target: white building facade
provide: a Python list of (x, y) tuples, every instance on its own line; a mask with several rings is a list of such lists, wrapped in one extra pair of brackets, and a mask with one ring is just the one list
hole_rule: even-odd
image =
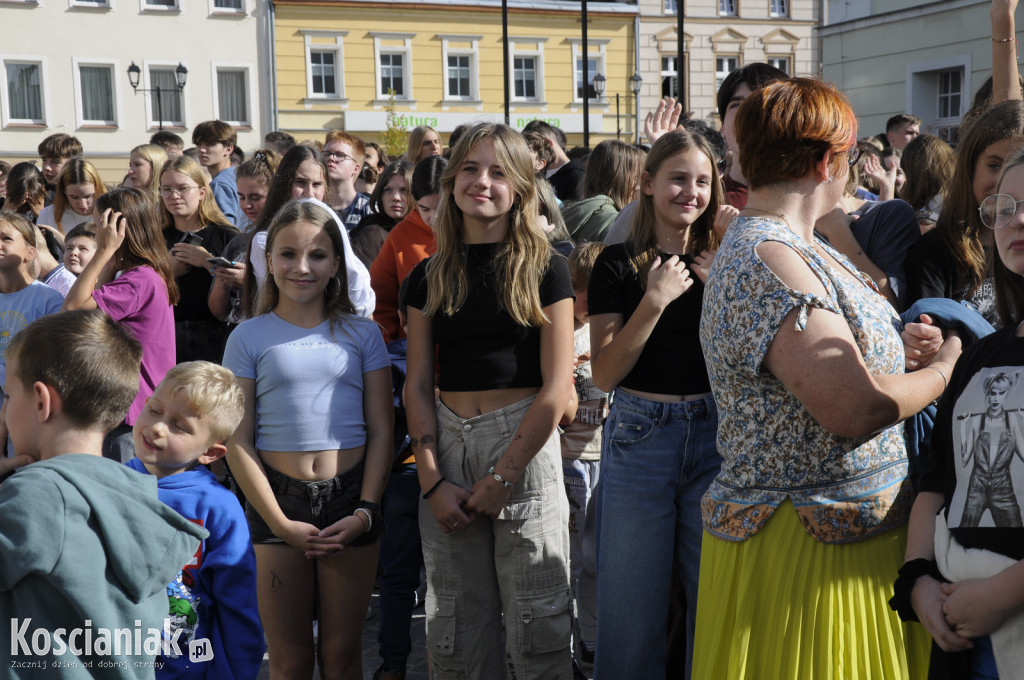
[(830, 0), (827, 20), (821, 29), (823, 78), (837, 85), (850, 99), (859, 119), (859, 135), (864, 136), (884, 132), (887, 118), (905, 111), (923, 118), (922, 130), (949, 139), (969, 108), (974, 92), (991, 75), (992, 53), (989, 0), (944, 0), (928, 2), (914, 2), (907, 0)]
[[(268, 32), (265, 0), (0, 0), (0, 26), (5, 27), (0, 59), (5, 79), (0, 92), (0, 158), (11, 162), (37, 158), (37, 144), (49, 134), (64, 133), (76, 136), (107, 182), (119, 182), (127, 166), (125, 158), (132, 147), (145, 143), (159, 127), (175, 132), (191, 147), (191, 128), (204, 120), (221, 119), (237, 128), (240, 147), (248, 151), (262, 144), (262, 120), (269, 120), (269, 104), (263, 94), (271, 65), (260, 47), (260, 35)], [(137, 94), (130, 85), (128, 70), (132, 62), (140, 68)], [(180, 63), (187, 71), (185, 87), (178, 90), (175, 73)]]
[(662, 96), (677, 96), (677, 9), (681, 4), (684, 15), (684, 46), (685, 56), (683, 92), (687, 111), (693, 111), (693, 117), (715, 124), (719, 123), (715, 101), (719, 84), (731, 70), (752, 62), (771, 63), (791, 75), (818, 75), (820, 71), (819, 40), (814, 31), (820, 23), (824, 7), (822, 0), (638, 0), (640, 19), (638, 52), (643, 82), (640, 94), (640, 113), (652, 110)]

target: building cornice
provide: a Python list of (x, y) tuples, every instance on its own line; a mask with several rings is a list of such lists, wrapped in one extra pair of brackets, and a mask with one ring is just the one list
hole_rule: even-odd
[[(501, 0), (418, 0), (414, 3), (407, 0), (274, 0), (274, 4), (279, 7), (308, 7), (331, 8), (351, 7), (393, 9), (422, 9), (428, 6), (447, 8), (457, 8), (461, 11), (490, 12), (501, 11)], [(580, 3), (569, 0), (508, 0), (508, 9), (510, 13), (550, 14), (571, 15), (580, 16)], [(588, 14), (605, 16), (614, 15), (637, 16), (640, 12), (636, 5), (618, 2), (588, 2)]]

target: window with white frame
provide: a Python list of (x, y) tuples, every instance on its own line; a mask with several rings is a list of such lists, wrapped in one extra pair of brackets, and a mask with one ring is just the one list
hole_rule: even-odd
[(442, 44), (442, 57), (445, 65), (444, 80), (444, 100), (471, 102), (479, 102), (478, 45), (483, 36), (451, 35), (438, 34)]
[(470, 84), (470, 65), (471, 57), (467, 55), (457, 55), (449, 54), (447, 58), (447, 80), (446, 97), (453, 99), (467, 99), (471, 97)]
[(388, 100), (392, 91), (396, 100), (412, 100), (411, 63), (411, 41), (415, 34), (371, 33), (374, 39), (376, 74), (377, 100)]
[(716, 91), (721, 88), (722, 83), (727, 76), (734, 70), (738, 68), (739, 64), (739, 60), (738, 56), (716, 56), (715, 62), (716, 64)]
[(302, 30), (305, 44), (307, 93), (306, 97), (312, 99), (344, 99), (343, 58), (343, 39), (347, 32), (335, 32), (312, 30)]
[(773, 18), (783, 18), (789, 16), (789, 0), (770, 0), (770, 16)]
[(961, 116), (961, 107), (963, 88), (963, 73), (961, 69), (952, 69), (938, 72), (938, 90), (937, 101), (938, 119), (955, 118)]
[(719, 0), (719, 16), (737, 16), (737, 0)]
[(36, 124), (45, 124), (42, 82), (42, 62), (5, 60), (6, 86), (5, 117), (8, 122)]
[(678, 82), (677, 55), (663, 55), (661, 58), (661, 97), (667, 97), (678, 98), (679, 94)]
[(182, 94), (177, 85), (174, 66), (150, 66), (148, 70), (149, 75), (150, 101), (150, 120), (157, 125), (163, 124), (178, 127), (184, 127), (183, 109), (181, 100)]
[(250, 107), (249, 80), (248, 68), (224, 66), (215, 68), (217, 97), (217, 108), (216, 115), (217, 119), (236, 127), (251, 127)]
[(310, 52), (310, 65), (312, 84), (312, 92), (317, 95), (332, 96), (337, 96), (337, 61), (335, 52), (330, 50), (323, 50), (315, 49)]
[(180, 9), (179, 0), (141, 0), (143, 10), (176, 10)]
[(790, 75), (790, 61), (788, 57), (767, 57), (766, 62), (770, 65), (782, 71), (788, 75)]
[(227, 12), (244, 12), (245, 8), (245, 0), (213, 0), (213, 5), (214, 11)]
[[(574, 101), (582, 102), (585, 87), (588, 98), (592, 101), (600, 101), (593, 85), (594, 77), (599, 73), (606, 76), (605, 55), (605, 48), (608, 40), (593, 40), (588, 41), (587, 68), (588, 72), (585, 85), (583, 75), (583, 67), (584, 61), (581, 42), (573, 40), (574, 77), (573, 84)], [(597, 52), (593, 51), (596, 46)]]
[(107, 9), (111, 7), (110, 0), (71, 0), (70, 6), (74, 8)]
[(512, 79), (512, 97), (514, 101), (527, 102), (544, 102), (544, 44), (548, 38), (525, 38), (511, 39), (510, 63), (510, 71)]
[(676, 14), (678, 10), (677, 7), (677, 0), (663, 0), (664, 14)]
[(117, 124), (115, 101), (114, 68), (112, 64), (79, 63), (77, 67), (78, 89), (79, 97), (78, 106), (79, 120), (82, 125), (97, 125), (112, 126)]
[(404, 53), (398, 52), (386, 52), (382, 51), (380, 55), (380, 91), (382, 95), (394, 92), (396, 98), (407, 98), (404, 75)]

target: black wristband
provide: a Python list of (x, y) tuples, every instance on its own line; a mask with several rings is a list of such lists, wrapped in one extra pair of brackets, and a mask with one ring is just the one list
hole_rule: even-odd
[(429, 498), (436, 490), (442, 483), (446, 481), (446, 478), (442, 476), (429, 490), (422, 495), (423, 500), (428, 500)]
[(907, 622), (919, 620), (911, 602), (911, 593), (916, 582), (921, 576), (928, 575), (941, 582), (948, 582), (940, 573), (936, 561), (923, 558), (918, 558), (905, 563), (898, 572), (898, 577), (894, 583), (894, 595), (889, 601), (890, 608), (898, 614), (901, 620)]

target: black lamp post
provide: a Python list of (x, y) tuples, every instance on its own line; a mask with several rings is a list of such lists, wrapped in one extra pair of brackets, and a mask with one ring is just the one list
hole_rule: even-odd
[[(140, 81), (141, 71), (140, 67), (133, 61), (127, 70), (130, 84), (136, 94), (140, 91), (145, 92), (155, 92), (157, 99), (158, 125), (159, 130), (163, 130), (162, 103), (162, 99), (161, 95), (164, 90), (158, 85), (154, 88), (150, 89), (138, 87)], [(186, 68), (180, 62), (175, 71), (175, 78), (178, 91), (182, 91), (186, 83), (188, 72)]]
[(630, 90), (633, 92), (635, 101), (635, 119), (636, 141), (637, 145), (641, 143), (639, 124), (640, 117), (638, 96), (642, 85), (642, 78), (637, 70), (629, 79)]
[(602, 101), (606, 88), (606, 77), (600, 73), (597, 73), (593, 79), (593, 85), (597, 101)]

